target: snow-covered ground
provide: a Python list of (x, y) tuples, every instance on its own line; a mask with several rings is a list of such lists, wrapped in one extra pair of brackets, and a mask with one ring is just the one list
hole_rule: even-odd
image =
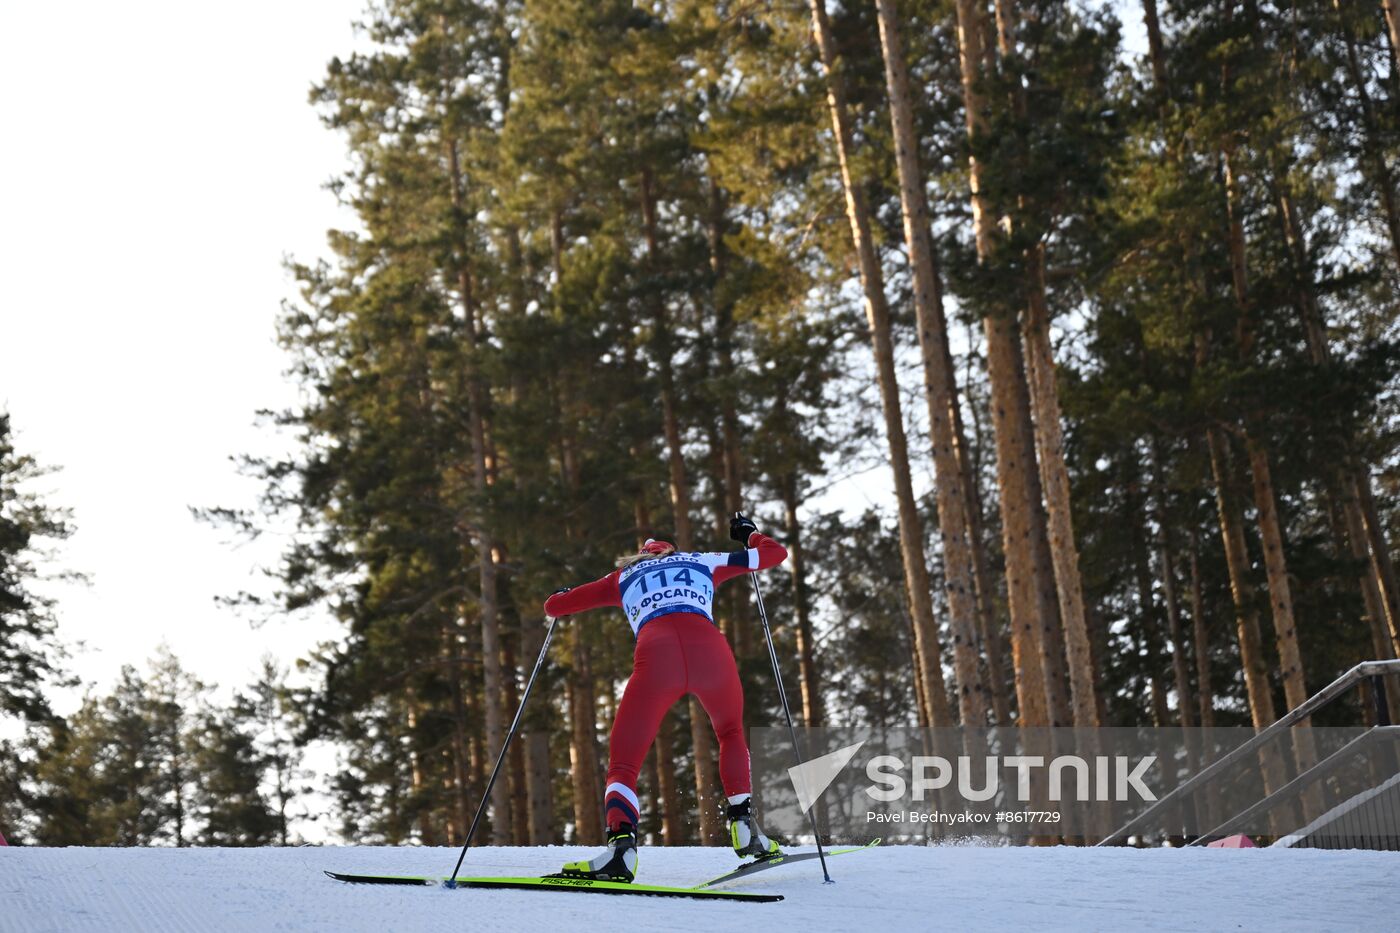
[[(491, 929), (509, 931), (760, 929), (837, 931), (1019, 929), (1333, 930), (1400, 929), (1400, 854), (1355, 851), (1054, 849), (954, 847), (888, 847), (831, 861), (835, 885), (823, 886), (815, 861), (775, 869), (733, 885), (733, 889), (771, 891), (787, 896), (782, 903), (695, 902), (668, 898), (614, 897), (553, 891), (530, 892), (344, 885), (324, 877), (323, 868), (346, 872), (446, 875), (455, 860), (456, 850), (417, 848), (188, 849), (0, 848), (0, 932), (237, 930), (414, 931)], [(691, 885), (733, 867), (733, 855), (721, 849), (645, 848), (639, 880), (654, 884)], [(482, 849), (470, 851), (462, 875), (518, 875), (551, 872), (579, 849)]]

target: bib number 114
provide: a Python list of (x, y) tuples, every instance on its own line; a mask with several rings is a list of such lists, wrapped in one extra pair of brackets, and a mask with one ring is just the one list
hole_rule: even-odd
[(643, 594), (649, 592), (648, 579), (656, 579), (658, 588), (664, 588), (672, 583), (690, 586), (694, 585), (691, 569), (683, 568), (668, 576), (668, 570), (661, 569), (644, 575), (640, 581)]

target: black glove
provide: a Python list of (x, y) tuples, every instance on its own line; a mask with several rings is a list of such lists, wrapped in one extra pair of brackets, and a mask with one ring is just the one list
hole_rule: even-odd
[(750, 536), (758, 530), (755, 523), (741, 512), (736, 512), (730, 523), (730, 535), (731, 539), (747, 546)]

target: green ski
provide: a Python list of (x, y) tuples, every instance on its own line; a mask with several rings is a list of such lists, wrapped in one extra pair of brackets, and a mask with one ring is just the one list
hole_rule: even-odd
[[(712, 891), (694, 888), (644, 885), (577, 878), (545, 877), (458, 877), (452, 886), (458, 888), (487, 888), (527, 890), (550, 890), (589, 893), (687, 898), (691, 899), (760, 902), (774, 902), (784, 900), (782, 895), (741, 892)], [(428, 886), (445, 885), (448, 879), (417, 876), (381, 876), (341, 874), (327, 871), (327, 875), (333, 879), (351, 883), (389, 885), (413, 885)]]

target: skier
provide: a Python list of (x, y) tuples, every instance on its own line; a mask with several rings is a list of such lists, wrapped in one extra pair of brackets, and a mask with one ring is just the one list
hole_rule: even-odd
[(556, 618), (605, 607), (621, 607), (636, 636), (633, 671), (626, 686), (611, 733), (604, 805), (607, 824), (607, 848), (595, 858), (565, 864), (564, 876), (630, 882), (637, 872), (638, 774), (664, 715), (683, 695), (694, 694), (704, 708), (718, 737), (720, 774), (727, 798), (730, 839), (736, 855), (766, 858), (779, 854), (778, 845), (763, 834), (752, 816), (749, 752), (743, 730), (743, 696), (733, 654), (727, 641), (714, 622), (712, 612), (716, 585), (734, 577), (778, 565), (787, 558), (786, 548), (759, 532), (750, 519), (738, 514), (730, 523), (730, 537), (748, 547), (732, 553), (679, 552), (669, 543), (649, 538), (638, 552), (618, 560), (618, 569), (594, 582), (557, 591), (545, 603), (545, 613)]

